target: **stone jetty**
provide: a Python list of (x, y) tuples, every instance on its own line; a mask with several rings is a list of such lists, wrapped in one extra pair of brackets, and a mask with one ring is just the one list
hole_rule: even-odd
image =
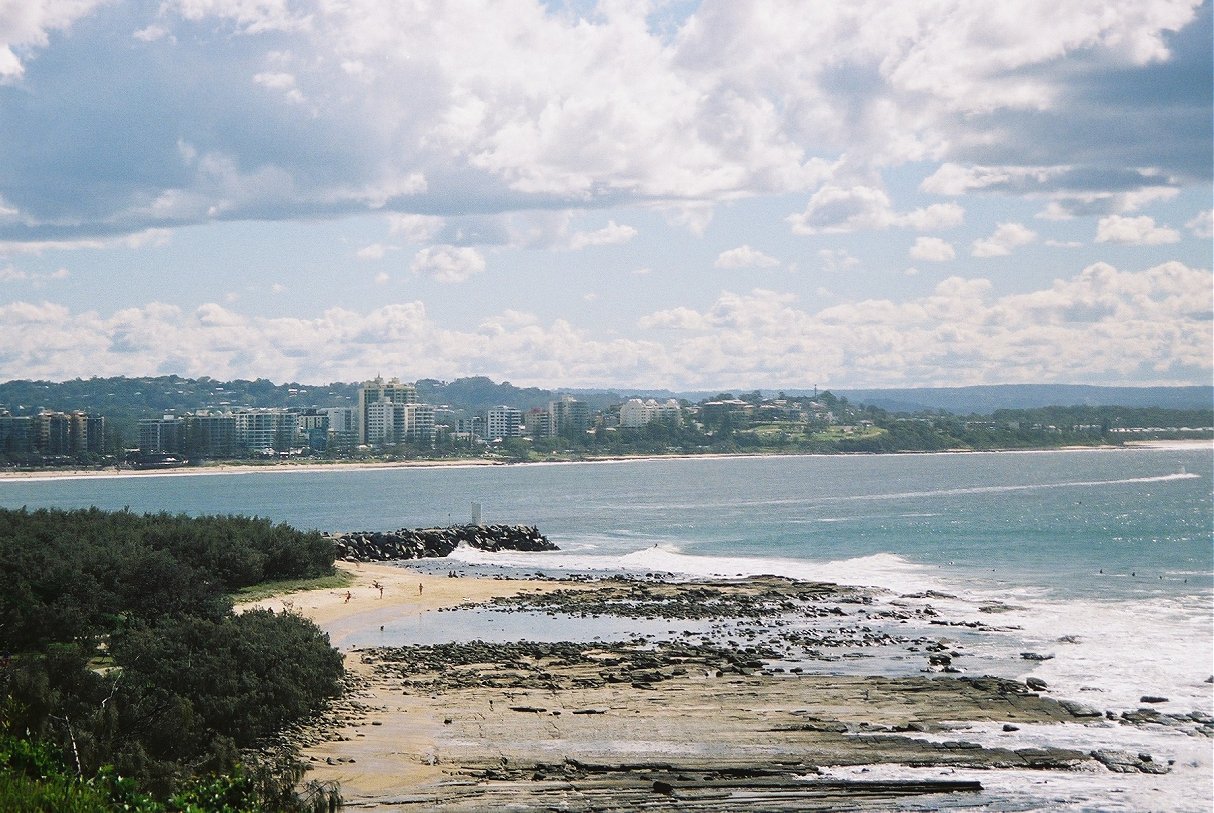
[(329, 534), (336, 547), (336, 558), (341, 561), (364, 562), (447, 557), (461, 544), (485, 551), (519, 551), (530, 552), (559, 550), (534, 526), (508, 525), (470, 525), (415, 529), (401, 529), (394, 531), (359, 531)]

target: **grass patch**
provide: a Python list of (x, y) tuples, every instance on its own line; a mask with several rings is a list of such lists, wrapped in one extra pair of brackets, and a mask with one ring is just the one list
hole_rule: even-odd
[(237, 603), (256, 601), (274, 596), (316, 589), (337, 589), (349, 587), (355, 580), (354, 575), (338, 569), (333, 575), (307, 579), (271, 581), (244, 588), (232, 594), (233, 601)]
[(886, 430), (877, 427), (853, 428), (849, 431), (841, 427), (831, 427), (823, 431), (814, 434), (812, 439), (822, 441), (864, 440), (875, 438), (885, 434)]

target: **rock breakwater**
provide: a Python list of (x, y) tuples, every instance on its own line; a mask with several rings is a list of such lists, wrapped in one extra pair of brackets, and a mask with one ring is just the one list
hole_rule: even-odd
[(484, 551), (519, 551), (530, 552), (559, 550), (534, 526), (508, 525), (459, 525), (439, 528), (401, 529), (394, 531), (356, 531), (331, 534), (338, 560), (353, 562), (369, 562), (447, 557), (461, 544)]

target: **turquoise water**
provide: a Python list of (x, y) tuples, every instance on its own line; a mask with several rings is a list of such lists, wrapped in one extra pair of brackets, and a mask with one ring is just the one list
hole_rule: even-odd
[(1211, 540), (1211, 447), (1206, 448), (887, 456), (827, 456), (657, 460), (586, 464), (137, 477), (0, 482), (0, 506), (123, 508), (141, 511), (255, 514), (302, 527), (326, 530), (385, 529), (467, 522), (473, 500), (482, 504), (485, 522), (537, 524), (564, 552), (541, 559), (541, 566), (608, 565), (613, 557), (632, 556), (625, 566), (671, 569), (680, 557), (744, 559), (748, 571), (759, 560), (786, 560), (799, 563), (856, 562), (858, 577), (867, 565), (879, 581), (897, 577), (888, 569), (901, 565), (934, 568), (955, 578), (1035, 588), (1055, 596), (1128, 597), (1150, 595), (1209, 596), (1214, 562)]

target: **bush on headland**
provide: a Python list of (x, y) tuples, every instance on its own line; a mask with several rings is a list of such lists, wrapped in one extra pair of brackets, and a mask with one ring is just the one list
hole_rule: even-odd
[(317, 626), (299, 616), (262, 611), (232, 614), (229, 592), (264, 581), (332, 575), (334, 546), (321, 536), (258, 519), (134, 514), (124, 511), (0, 510), (0, 568), (7, 578), (0, 602), (0, 809), (281, 810), (306, 807), (293, 791), (303, 773), (294, 755), (256, 759), (257, 747), (289, 723), (313, 713), (339, 692), (343, 660)]

